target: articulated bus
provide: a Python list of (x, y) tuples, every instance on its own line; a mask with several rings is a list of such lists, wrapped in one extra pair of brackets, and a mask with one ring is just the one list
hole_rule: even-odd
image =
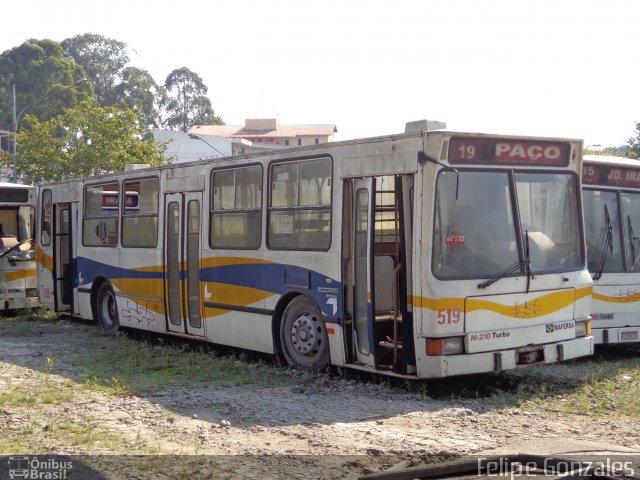
[(640, 341), (640, 238), (635, 235), (635, 228), (640, 232), (640, 161), (625, 158), (608, 156), (585, 155), (582, 178), (585, 231), (587, 246), (588, 267), (594, 280), (591, 310), (593, 333), (596, 344), (614, 344)]
[(586, 267), (580, 197), (581, 141), (449, 132), (441, 121), (410, 121), (404, 134), (307, 146), (270, 152), (139, 169), (41, 186), (38, 230), (44, 260), (40, 267), (41, 301), (46, 308), (97, 321), (108, 333), (125, 326), (279, 355), (289, 363), (307, 369), (322, 369), (329, 364), (411, 378), (426, 378), (494, 371), (560, 361), (592, 354), (589, 318), (592, 282)]
[(34, 239), (37, 192), (36, 187), (11, 183), (0, 183), (0, 311), (14, 311), (19, 309), (36, 307), (38, 303), (38, 296), (36, 266), (36, 255)]

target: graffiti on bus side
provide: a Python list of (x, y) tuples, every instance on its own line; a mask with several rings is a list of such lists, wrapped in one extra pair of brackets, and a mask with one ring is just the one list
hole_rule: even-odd
[(121, 309), (120, 314), (122, 318), (131, 321), (137, 321), (139, 325), (146, 323), (148, 325), (155, 320), (154, 314), (147, 308), (131, 302), (127, 299), (126, 307)]

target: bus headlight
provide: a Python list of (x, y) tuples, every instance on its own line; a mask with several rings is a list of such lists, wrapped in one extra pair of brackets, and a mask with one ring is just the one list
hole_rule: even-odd
[(587, 336), (591, 334), (591, 327), (590, 322), (589, 320), (585, 320), (583, 321), (576, 321), (575, 326), (575, 331), (576, 337), (580, 337)]
[(426, 351), (427, 355), (431, 356), (450, 355), (463, 353), (463, 337), (451, 337), (449, 338), (427, 339), (426, 342)]

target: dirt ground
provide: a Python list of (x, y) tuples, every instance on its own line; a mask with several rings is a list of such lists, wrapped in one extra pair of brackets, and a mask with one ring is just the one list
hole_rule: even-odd
[[(279, 385), (214, 386), (204, 382), (195, 386), (148, 389), (141, 395), (115, 395), (81, 387), (79, 368), (71, 359), (91, 349), (107, 348), (112, 339), (97, 334), (95, 327), (59, 320), (25, 334), (0, 336), (0, 394), (8, 384), (37, 389), (45, 382), (73, 390), (73, 402), (43, 404), (37, 408), (0, 405), (0, 436), (28, 436), (37, 446), (37, 452), (8, 452), (4, 453), (51, 453), (65, 455), (135, 454), (176, 455), (205, 459), (216, 466), (200, 467), (186, 478), (354, 478), (397, 465), (407, 466), (479, 453), (515, 453), (640, 452), (640, 422), (606, 416), (596, 420), (581, 414), (535, 411), (495, 404), (489, 397), (463, 398), (452, 393), (450, 397), (435, 399), (423, 394), (411, 393), (400, 386), (334, 374), (312, 374), (281, 368), (282, 375), (287, 381)], [(89, 425), (103, 433), (104, 440), (73, 446), (59, 444), (46, 430), (65, 421)], [(578, 382), (590, 364), (550, 366), (543, 374)], [(148, 477), (141, 472), (120, 477), (115, 473), (101, 478), (178, 478), (164, 469)], [(464, 379), (451, 380), (448, 388), (465, 390)], [(94, 457), (93, 464), (108, 463), (108, 457)], [(54, 357), (55, 366), (46, 365)]]

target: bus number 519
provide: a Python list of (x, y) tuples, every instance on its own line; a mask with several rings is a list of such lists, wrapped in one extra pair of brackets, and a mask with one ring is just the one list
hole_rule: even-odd
[(437, 317), (438, 318), (437, 323), (440, 325), (451, 324), (455, 324), (459, 323), (461, 318), (460, 311), (457, 307), (452, 309), (442, 310), (438, 310)]

